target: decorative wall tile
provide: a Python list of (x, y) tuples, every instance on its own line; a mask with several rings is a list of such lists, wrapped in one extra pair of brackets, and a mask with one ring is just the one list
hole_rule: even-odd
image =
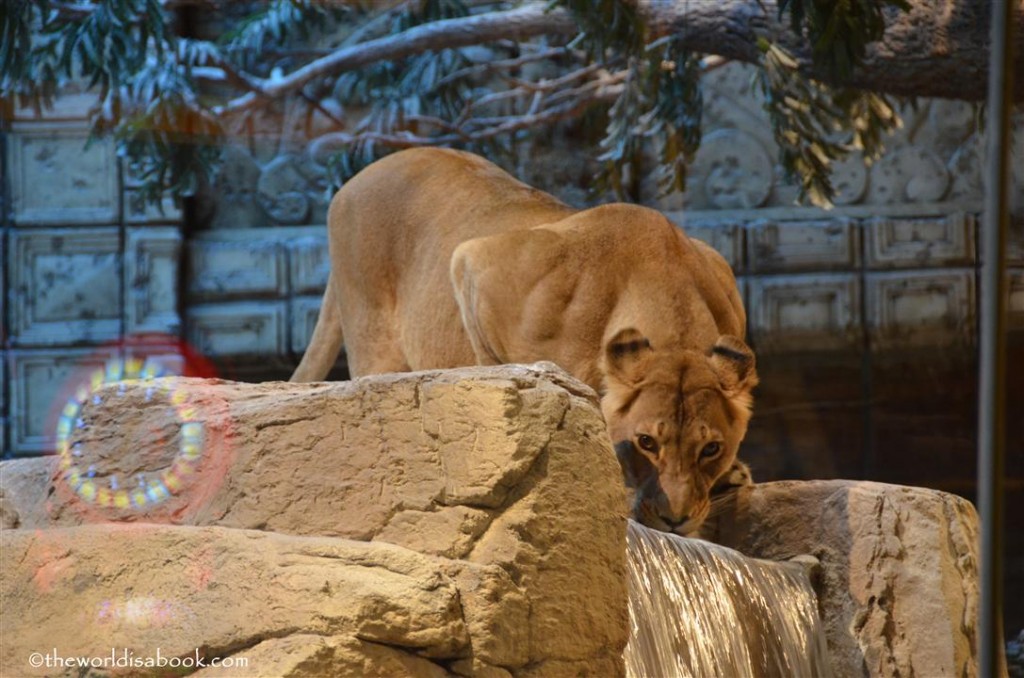
[(157, 366), (160, 376), (185, 375), (186, 365), (186, 360), (180, 348), (176, 346), (164, 346), (157, 344), (131, 344), (124, 347), (123, 351), (125, 360), (136, 359), (143, 363), (150, 362)]
[(11, 174), (12, 219), (20, 225), (56, 225), (113, 223), (119, 220), (118, 164), (112, 139), (96, 140), (85, 149), (88, 131), (81, 122), (48, 122), (44, 123), (15, 123), (8, 137), (8, 164)]
[(870, 328), (872, 349), (896, 348), (955, 343), (974, 344), (976, 331), (975, 312), (975, 271), (971, 269), (928, 271), (904, 271), (896, 273), (869, 273), (866, 277), (867, 322)]
[(124, 198), (125, 221), (129, 224), (139, 224), (156, 223), (163, 224), (180, 223), (183, 219), (182, 211), (176, 206), (171, 198), (164, 198), (158, 207), (145, 201), (140, 192), (133, 190), (125, 190)]
[(856, 268), (859, 262), (859, 228), (854, 222), (844, 219), (821, 221), (780, 222), (760, 220), (750, 224), (747, 231), (748, 261), (752, 272), (782, 272), (848, 270)]
[(1008, 325), (1010, 329), (1017, 330), (1024, 330), (1024, 268), (1011, 268), (1008, 272)]
[[(7, 238), (7, 233), (0, 223), (0, 347), (6, 346), (8, 334), (8, 323), (6, 309), (7, 299), (6, 276), (4, 275), (9, 265), (6, 254)], [(3, 174), (4, 173), (0, 172), (0, 197), (3, 194), (2, 186)], [(3, 211), (2, 196), (0, 199), (0, 219), (3, 219)]]
[(737, 223), (700, 221), (696, 222), (688, 221), (683, 212), (665, 213), (671, 220), (682, 228), (688, 236), (698, 239), (712, 246), (725, 258), (735, 273), (744, 270), (743, 243), (743, 230)]
[(330, 262), (326, 234), (317, 236), (306, 236), (288, 242), (292, 294), (322, 293), (326, 286), (330, 271)]
[(942, 266), (969, 266), (975, 263), (975, 239), (976, 223), (973, 215), (958, 213), (944, 218), (922, 219), (873, 219), (865, 223), (865, 245), (868, 267), (873, 268), (918, 268)]
[(6, 457), (10, 448), (8, 438), (8, 415), (7, 392), (8, 385), (7, 368), (6, 362), (7, 358), (6, 352), (0, 350), (0, 459)]
[(245, 297), (267, 297), (284, 296), (287, 288), (286, 264), (283, 245), (279, 241), (263, 240), (225, 240), (203, 239), (189, 241), (189, 292), (196, 300), (218, 300)]
[(71, 91), (75, 88), (75, 84), (65, 84), (59, 96), (54, 99), (52, 108), (43, 108), (37, 113), (31, 106), (16, 108), (13, 113), (13, 119), (17, 121), (30, 122), (51, 121), (58, 120), (79, 121), (79, 124), (84, 125), (91, 109), (95, 107), (97, 101), (95, 92), (79, 92)]
[(130, 228), (126, 230), (125, 243), (125, 287), (126, 293), (125, 330), (126, 334), (151, 333), (179, 334), (181, 327), (181, 321), (178, 311), (178, 289), (182, 239), (180, 231), (172, 227)]
[(261, 358), (287, 355), (288, 345), (287, 307), (286, 302), (249, 301), (245, 302), (197, 305), (188, 309), (186, 319), (186, 337), (192, 348), (208, 358), (231, 357)]
[(101, 350), (60, 348), (52, 349), (12, 351), (8, 357), (11, 385), (9, 419), (10, 451), (15, 456), (34, 455), (53, 451), (58, 411), (70, 394), (79, 384), (87, 383), (92, 371), (119, 355), (116, 350), (105, 349)]
[(99, 343), (117, 339), (121, 332), (121, 263), (119, 230), (110, 228), (41, 229), (11, 230), (8, 257), (11, 315), (11, 342), (18, 346), (48, 346), (64, 344)]
[(751, 209), (761, 207), (771, 196), (775, 182), (774, 169), (775, 162), (771, 154), (756, 134), (747, 130), (729, 127), (706, 130), (687, 178), (687, 191), (684, 203), (692, 209)]
[(860, 325), (860, 286), (857, 274), (832, 274), (825, 275), (763, 276), (749, 280), (748, 324), (757, 349), (780, 352), (795, 350), (829, 350), (859, 346), (862, 340)]
[[(1009, 227), (1007, 250), (1006, 254), (1008, 265), (1013, 266), (1024, 266), (1024, 212), (1016, 218), (1011, 219)], [(1024, 132), (1019, 136), (1024, 137)]]
[(290, 343), (292, 353), (296, 356), (302, 356), (308, 345), (317, 321), (321, 304), (321, 297), (298, 297), (291, 300)]

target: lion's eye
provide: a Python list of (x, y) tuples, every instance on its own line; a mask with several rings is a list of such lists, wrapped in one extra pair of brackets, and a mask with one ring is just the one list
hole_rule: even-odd
[(718, 455), (721, 449), (719, 442), (710, 442), (701, 449), (700, 456), (703, 459), (709, 459)]
[(651, 453), (656, 453), (658, 449), (658, 442), (652, 437), (645, 434), (641, 434), (637, 436), (637, 443), (640, 448)]

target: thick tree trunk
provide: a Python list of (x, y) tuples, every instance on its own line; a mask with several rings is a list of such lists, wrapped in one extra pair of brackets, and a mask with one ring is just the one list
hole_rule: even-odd
[[(987, 92), (989, 30), (991, 3), (977, 0), (912, 0), (910, 12), (890, 11), (884, 38), (870, 47), (865, 62), (848, 84), (866, 89), (906, 96), (928, 96), (975, 100), (983, 100)], [(785, 18), (780, 21), (777, 1), (767, 0), (647, 0), (640, 4), (653, 32), (660, 35), (675, 33), (682, 35), (693, 50), (745, 61), (758, 59), (757, 38), (764, 37), (780, 44), (796, 55), (812, 74), (807, 41), (794, 34)], [(1024, 3), (1018, 1), (1016, 38), (1015, 101), (1024, 101)], [(813, 74), (827, 79), (824, 73)]]

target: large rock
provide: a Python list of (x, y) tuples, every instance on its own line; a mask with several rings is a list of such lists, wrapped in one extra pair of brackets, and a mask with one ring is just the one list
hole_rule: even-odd
[[(432, 561), (438, 585), (455, 587), (461, 630), (446, 649), (396, 640), (395, 647), (412, 648), (413, 660), (444, 656), (448, 671), (476, 675), (622, 675), (621, 653), (628, 634), (625, 568), (625, 492), (593, 391), (552, 367), (507, 366), (374, 377), (343, 383), (254, 385), (212, 381), (173, 379), (101, 387), (71, 420), (67, 451), (56, 466), (45, 502), (23, 491), (8, 494), (21, 528), (66, 527), (41, 532), (67, 544), (58, 561), (85, 570), (82, 581), (103, 581), (102, 571), (155, 572), (154, 581), (175, 581), (164, 569), (181, 570), (189, 559), (148, 560), (141, 569), (118, 526), (84, 527), (91, 523), (170, 523), (180, 527), (147, 528), (138, 534), (156, 552), (163, 540), (224, 542), (218, 548), (253, 543), (250, 530), (319, 537), (325, 548), (352, 549), (350, 541), (379, 542), (382, 553), (419, 551), (424, 563)], [(367, 659), (366, 643), (387, 642), (290, 618), (271, 630), (248, 609), (227, 632), (199, 620), (218, 615), (227, 597), (206, 605), (201, 595), (194, 602), (196, 633), (182, 638), (218, 636), (218, 648), (247, 648), (265, 658), (279, 657), (269, 674), (319, 675), (318, 662), (359, 656), (350, 673), (386, 673), (409, 658), (382, 651)], [(60, 638), (54, 617), (45, 617), (8, 643), (12, 659), (42, 634)], [(33, 597), (5, 588), (2, 603), (15, 618), (27, 611)], [(257, 579), (272, 582), (281, 560), (245, 560)], [(75, 585), (60, 590), (60, 598), (69, 609), (91, 604)], [(34, 537), (22, 530), (4, 533), (13, 550), (29, 550)], [(18, 559), (20, 580), (32, 580), (45, 563)], [(176, 583), (154, 588), (152, 596), (175, 600)], [(83, 551), (90, 539), (100, 539), (113, 547)], [(233, 558), (226, 555), (210, 564), (214, 571)], [(419, 663), (425, 676), (438, 665)], [(329, 576), (316, 586), (334, 587)]]
[[(5, 675), (29, 675), (31, 654), (57, 648), (62, 657), (107, 655), (110, 647), (147, 657), (159, 648), (164, 657), (192, 657), (197, 649), (210, 662), (214, 657), (245, 656), (245, 649), (269, 640), (299, 634), (342, 637), (387, 646), (415, 661), (416, 655), (452, 659), (470, 654), (470, 640), (455, 576), (434, 558), (389, 544), (372, 544), (332, 538), (297, 537), (245, 530), (147, 525), (93, 525), (49, 530), (4, 530), (0, 566), (4, 574), (0, 594), (6, 615), (17, 620), (16, 632), (5, 635), (2, 657)], [(276, 675), (250, 658), (254, 674)]]
[(771, 482), (742, 489), (717, 509), (717, 520), (708, 525), (707, 537), (753, 557), (783, 560), (808, 553), (822, 562), (817, 590), (835, 676), (977, 676), (976, 620), (978, 600), (978, 518), (973, 506), (963, 498), (932, 490), (867, 482), (837, 481)]
[(49, 521), (46, 510), (49, 481), (55, 470), (57, 460), (53, 457), (17, 459), (0, 462), (0, 529), (28, 528), (47, 525)]

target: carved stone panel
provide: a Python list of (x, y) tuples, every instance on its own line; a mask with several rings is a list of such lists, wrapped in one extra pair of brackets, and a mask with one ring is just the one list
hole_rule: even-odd
[(12, 118), (16, 121), (33, 122), (62, 120), (71, 121), (77, 121), (79, 125), (84, 125), (91, 109), (95, 107), (97, 103), (96, 92), (82, 92), (84, 83), (68, 82), (62, 86), (59, 96), (55, 97), (52, 108), (43, 108), (37, 112), (31, 106), (15, 108)]
[(290, 259), (291, 290), (293, 294), (322, 293), (326, 287), (330, 271), (330, 261), (326, 234), (316, 235), (310, 235), (288, 241), (288, 248)]
[(936, 266), (972, 266), (975, 262), (976, 220), (971, 214), (957, 213), (944, 218), (920, 219), (901, 219), (881, 218), (868, 221), (865, 226), (865, 248), (869, 268), (920, 268)]
[(290, 343), (292, 353), (298, 357), (302, 356), (308, 346), (311, 337), (318, 317), (321, 303), (321, 297), (295, 297), (291, 302)]
[(10, 382), (10, 405), (9, 418), (10, 451), (15, 457), (53, 452), (59, 410), (78, 384), (87, 383), (91, 373), (118, 355), (116, 350), (104, 349), (100, 350), (61, 348), (52, 349), (11, 351), (8, 355)]
[(695, 159), (688, 183), (685, 204), (694, 209), (752, 209), (764, 205), (774, 188), (773, 159), (762, 143), (752, 134), (740, 129), (718, 129), (705, 134)]
[(688, 236), (698, 239), (712, 246), (725, 258), (735, 273), (745, 270), (743, 251), (743, 231), (739, 223), (702, 221), (694, 222), (688, 221), (684, 212), (665, 213), (673, 222), (682, 227)]
[(186, 338), (190, 345), (201, 354), (209, 358), (230, 357), (255, 358), (276, 357), (286, 355), (288, 344), (287, 302), (252, 301), (232, 303), (205, 304), (190, 307), (187, 312)]
[(280, 241), (243, 239), (231, 240), (198, 239), (188, 242), (190, 268), (189, 293), (196, 300), (219, 300), (243, 297), (278, 297), (286, 294), (287, 286), (286, 264), (284, 248)]
[(975, 272), (972, 268), (928, 271), (906, 271), (887, 273), (867, 273), (866, 280), (867, 320), (870, 330), (870, 340), (873, 349), (899, 348), (960, 343), (967, 345), (974, 343), (976, 331), (975, 298)]
[(173, 227), (157, 227), (153, 228), (127, 228), (125, 239), (125, 287), (126, 293), (125, 334), (153, 333), (178, 334), (181, 328), (181, 321), (178, 310), (178, 289), (182, 239), (180, 231)]
[(860, 241), (859, 226), (847, 218), (822, 221), (781, 222), (761, 220), (750, 223), (747, 232), (748, 261), (752, 272), (781, 272), (851, 270), (859, 266), (859, 251)]
[(171, 198), (164, 198), (158, 206), (147, 203), (140, 192), (133, 190), (125, 190), (124, 196), (125, 221), (129, 224), (146, 224), (150, 223), (165, 224), (174, 224), (181, 223), (183, 219), (182, 211), (176, 206)]
[(7, 356), (5, 351), (0, 350), (0, 458), (5, 457), (10, 449), (8, 438), (8, 417), (7, 396), (6, 392), (8, 383), (7, 368)]
[[(7, 292), (5, 276), (2, 272), (6, 271), (9, 265), (6, 254), (7, 238), (6, 230), (0, 225), (0, 269), (0, 312), (0, 347), (6, 345), (8, 336), (8, 324), (6, 309), (7, 299)], [(0, 218), (2, 218), (3, 212), (2, 184), (3, 174), (0, 172)], [(1, 162), (0, 164), (0, 170), (4, 169)], [(0, 390), (2, 390), (2, 382), (0, 382)]]
[(1013, 268), (1008, 271), (1008, 325), (1011, 330), (1024, 330), (1024, 268)]
[[(1011, 266), (1024, 266), (1024, 213), (1020, 216), (1011, 220), (1009, 227), (1008, 239), (1006, 256), (1007, 264)], [(1020, 136), (1024, 137), (1024, 133)]]
[(11, 313), (11, 342), (18, 346), (48, 346), (64, 344), (100, 343), (116, 339), (121, 334), (121, 269), (120, 238), (117, 227), (104, 228), (11, 230), (8, 259)]
[(116, 223), (119, 219), (119, 191), (118, 164), (112, 139), (95, 140), (85, 149), (88, 131), (82, 122), (46, 122), (42, 123), (15, 123), (8, 137), (8, 167), (11, 173), (12, 218), (18, 225), (58, 225)]
[(132, 359), (137, 360), (144, 364), (148, 362), (156, 367), (160, 376), (184, 375), (186, 371), (186, 359), (179, 346), (164, 346), (154, 343), (139, 343), (137, 344), (128, 344), (123, 348), (124, 358), (127, 361)]
[(860, 283), (856, 274), (813, 275), (763, 276), (750, 279), (748, 311), (751, 336), (758, 350), (781, 352), (797, 350), (827, 350), (857, 347), (862, 343), (860, 316)]

